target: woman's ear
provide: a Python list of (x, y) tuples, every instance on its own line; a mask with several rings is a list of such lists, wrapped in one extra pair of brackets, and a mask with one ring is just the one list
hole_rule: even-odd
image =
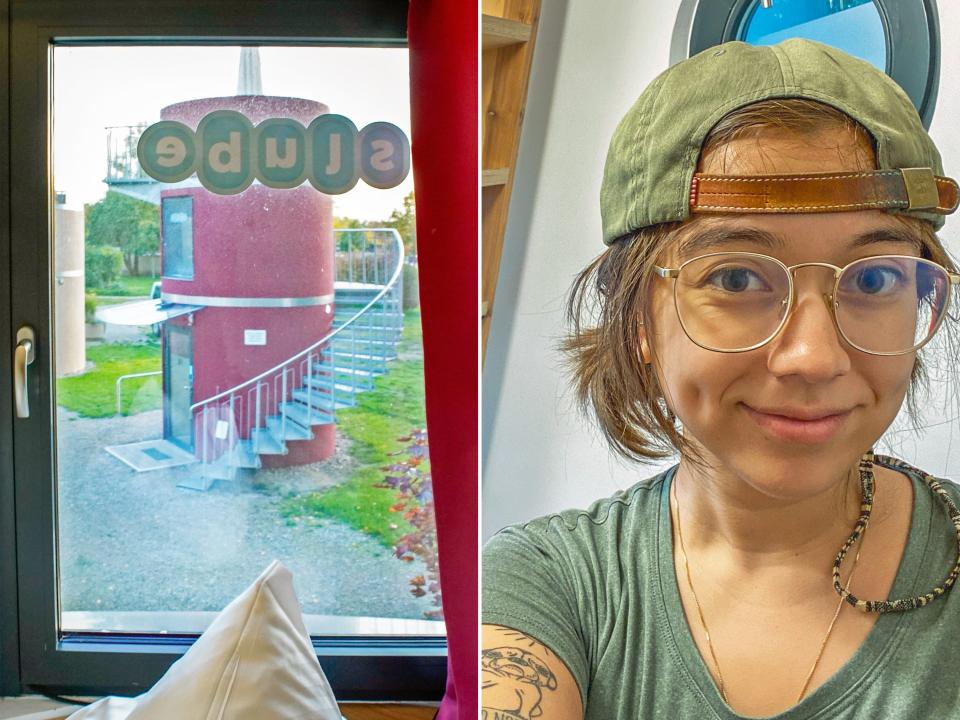
[(642, 323), (639, 327), (640, 349), (642, 362), (645, 364), (650, 364), (651, 360), (650, 348), (647, 339), (646, 328)]

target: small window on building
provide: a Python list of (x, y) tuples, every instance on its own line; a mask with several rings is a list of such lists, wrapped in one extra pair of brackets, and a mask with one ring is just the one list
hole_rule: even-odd
[(191, 197), (170, 197), (162, 199), (163, 277), (193, 279), (193, 213)]

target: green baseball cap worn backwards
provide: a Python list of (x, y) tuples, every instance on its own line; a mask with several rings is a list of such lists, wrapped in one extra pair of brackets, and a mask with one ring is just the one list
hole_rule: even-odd
[[(805, 39), (790, 39), (773, 46), (756, 46), (736, 41), (712, 47), (663, 71), (646, 89), (618, 125), (608, 149), (601, 191), (601, 212), (604, 243), (651, 225), (684, 220), (694, 212), (826, 212), (875, 208), (920, 217), (939, 229), (958, 203), (958, 183), (943, 176), (942, 158), (925, 129), (911, 100), (895, 81), (869, 63), (830, 46)], [(860, 123), (876, 141), (878, 172), (755, 176), (694, 176), (703, 141), (718, 121), (737, 108), (766, 99), (791, 97), (815, 100), (833, 106)]]

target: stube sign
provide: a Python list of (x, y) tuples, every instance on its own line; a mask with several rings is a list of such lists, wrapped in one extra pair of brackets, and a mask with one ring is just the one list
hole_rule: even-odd
[(162, 121), (149, 126), (140, 137), (137, 150), (140, 165), (148, 175), (163, 183), (181, 182), (195, 173), (203, 186), (213, 193), (227, 195), (240, 193), (257, 180), (272, 188), (294, 188), (308, 180), (318, 191), (328, 194), (342, 194), (353, 188), (360, 179), (376, 189), (398, 186), (406, 177), (410, 168), (410, 143), (401, 129), (389, 122), (374, 122), (359, 130), (349, 118), (334, 113), (317, 116), (306, 128), (296, 120), (285, 118), (266, 119), (255, 126), (241, 113), (231, 110), (217, 110), (201, 118), (196, 131), (177, 121)]

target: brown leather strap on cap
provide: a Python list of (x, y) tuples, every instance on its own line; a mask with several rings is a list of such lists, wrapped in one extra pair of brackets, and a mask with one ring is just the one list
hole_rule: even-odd
[(960, 192), (956, 181), (950, 178), (937, 176), (928, 168), (902, 168), (904, 169), (860, 172), (792, 174), (761, 176), (724, 176), (695, 174), (691, 185), (690, 198), (691, 212), (771, 212), (790, 213), (833, 212), (891, 208), (948, 215), (957, 209)]

